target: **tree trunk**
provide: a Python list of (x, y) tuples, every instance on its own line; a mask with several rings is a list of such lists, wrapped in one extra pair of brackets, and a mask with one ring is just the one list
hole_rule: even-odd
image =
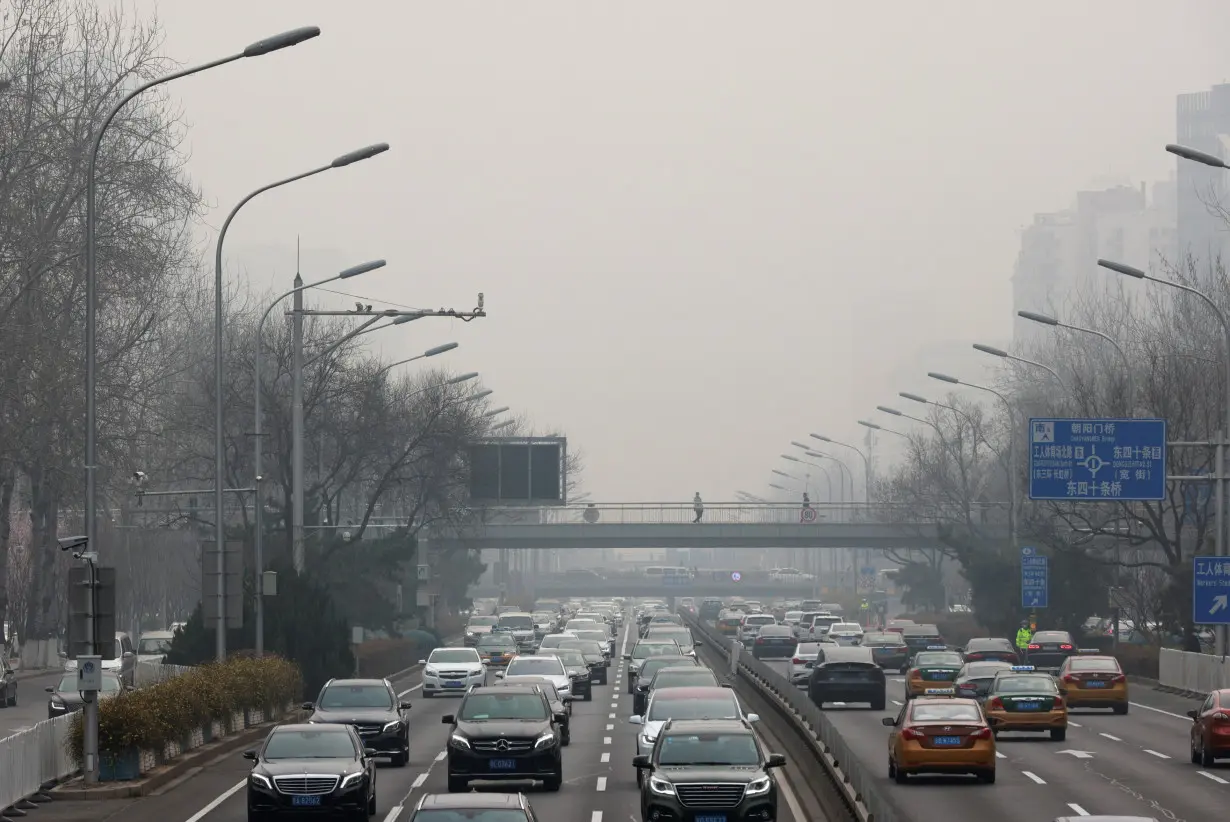
[(8, 582), (9, 550), (12, 526), (11, 511), (16, 475), (12, 466), (6, 464), (0, 471), (0, 625), (6, 620), (8, 608)]
[(58, 603), (56, 593), (56, 559), (60, 550), (57, 541), (57, 504), (54, 491), (39, 477), (31, 480), (31, 542), (32, 594), (27, 604), (26, 623), (26, 639), (50, 639), (56, 635)]

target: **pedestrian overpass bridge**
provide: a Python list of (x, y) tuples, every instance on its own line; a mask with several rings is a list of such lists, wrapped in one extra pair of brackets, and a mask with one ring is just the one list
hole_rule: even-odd
[(923, 549), (944, 547), (939, 538), (941, 525), (968, 523), (986, 536), (1008, 538), (1007, 504), (986, 502), (965, 510), (939, 505), (930, 508), (890, 503), (814, 503), (806, 507), (794, 504), (707, 503), (698, 523), (691, 502), (674, 503), (630, 503), (529, 507), (503, 507), (483, 509), (481, 524), (448, 530), (434, 530), (427, 538), (437, 548), (500, 549), (734, 548), (755, 549)]

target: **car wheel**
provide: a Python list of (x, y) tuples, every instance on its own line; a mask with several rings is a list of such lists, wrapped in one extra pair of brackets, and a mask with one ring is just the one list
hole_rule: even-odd
[(1061, 742), (1066, 740), (1066, 727), (1063, 728), (1055, 728), (1050, 730), (1050, 740)]
[(560, 790), (562, 783), (562, 769), (555, 774), (544, 779), (544, 790), (551, 792), (557, 792)]
[(562, 735), (562, 739), (561, 744), (564, 746), (569, 746), (571, 741), (570, 732), (570, 728), (566, 728)]
[(996, 772), (994, 768), (976, 775), (984, 784), (995, 784), (996, 780)]
[(434, 692), (423, 689), (422, 694), (423, 698), (427, 699), (428, 698), (434, 698)]
[(899, 767), (895, 767), (894, 779), (897, 784), (905, 785), (908, 780), (908, 774)]
[(634, 692), (634, 680), (633, 676), (628, 678), (627, 693), (628, 695), (632, 695)]
[(1189, 744), (1190, 754), (1190, 760), (1192, 764), (1200, 764), (1200, 756), (1195, 743), (1194, 739), (1192, 739)]
[(593, 700), (593, 694), (592, 689), (586, 691), (583, 699), (587, 702)]
[(17, 690), (15, 685), (12, 694), (9, 698), (7, 704), (9, 707), (13, 707), (17, 706)]
[(374, 817), (377, 813), (377, 798), (375, 790), (373, 789), (369, 797), (367, 811), (367, 815), (370, 817)]
[(871, 704), (871, 710), (876, 711), (881, 711), (885, 710), (886, 706), (886, 699), (883, 697), (872, 701)]
[(1113, 706), (1113, 713), (1117, 715), (1125, 715), (1129, 713), (1129, 704), (1125, 702), (1121, 704), (1117, 704)]
[(896, 774), (896, 768), (891, 756), (888, 761), (888, 778), (894, 779)]
[(458, 793), (467, 792), (469, 788), (468, 782), (465, 778), (457, 777), (450, 775), (447, 781), (448, 793)]
[(1206, 768), (1210, 768), (1214, 766), (1215, 762), (1215, 757), (1207, 750), (1202, 737), (1200, 749), (1200, 764)]
[(405, 767), (408, 765), (410, 756), (408, 745), (401, 752), (394, 754), (391, 758), (391, 766), (399, 768)]

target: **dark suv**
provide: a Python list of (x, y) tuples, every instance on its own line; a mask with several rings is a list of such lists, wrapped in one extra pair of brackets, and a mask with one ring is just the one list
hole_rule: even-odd
[(450, 792), (468, 791), (470, 782), (541, 781), (547, 791), (558, 791), (562, 783), (562, 727), (567, 717), (554, 714), (541, 689), (533, 685), (475, 686), (466, 693), (456, 715), (442, 716), (442, 723), (453, 726), (447, 745), (448, 788)]
[(375, 751), (374, 756), (388, 757), (394, 767), (403, 767), (409, 762), (409, 729), (408, 712), (411, 707), (410, 702), (401, 702), (389, 682), (383, 679), (332, 679), (324, 685), (315, 703), (304, 703), (301, 708), (312, 712), (307, 721), (312, 724), (341, 724), (354, 726), (363, 742), (364, 748)]
[(765, 754), (748, 722), (740, 720), (669, 720), (664, 726), (650, 754), (635, 756), (633, 764), (643, 776), (641, 784), (641, 819), (721, 819), (727, 822), (757, 822), (777, 819), (778, 787), (771, 770), (786, 765), (782, 754)]
[(812, 669), (808, 685), (809, 698), (820, 709), (826, 702), (869, 703), (872, 710), (884, 710), (886, 703), (886, 681), (883, 669), (873, 658), (872, 649), (861, 647), (842, 647), (825, 645), (821, 647), (819, 656)]

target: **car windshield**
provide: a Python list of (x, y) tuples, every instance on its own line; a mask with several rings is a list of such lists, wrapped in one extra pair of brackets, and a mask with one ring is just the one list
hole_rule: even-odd
[(483, 635), (478, 641), (477, 647), (516, 648), (515, 640), (511, 636), (500, 634)]
[(531, 630), (535, 627), (532, 616), (526, 615), (504, 615), (499, 618), (498, 627), (502, 629), (513, 630)]
[(571, 667), (584, 668), (586, 665), (584, 655), (578, 651), (567, 649), (552, 649), (551, 655), (555, 656), (566, 666)]
[(565, 673), (563, 665), (557, 658), (532, 656), (534, 657), (518, 657), (510, 662), (506, 672), (506, 676), (559, 676)]
[(435, 649), (428, 658), (428, 664), (437, 664), (478, 663), (480, 659), (476, 651), (469, 649)]
[(507, 720), (544, 720), (548, 718), (547, 706), (539, 695), (518, 693), (499, 694), (491, 693), (472, 693), (466, 697), (459, 714), (460, 719), (466, 721)]
[(959, 703), (931, 702), (917, 702), (912, 709), (911, 718), (914, 722), (943, 722), (952, 721), (981, 723), (981, 712), (978, 706)]
[(1091, 658), (1073, 658), (1070, 663), (1070, 670), (1078, 672), (1109, 672), (1118, 673), (1119, 666), (1116, 660), (1112, 658), (1100, 657), (1093, 657)]
[(749, 625), (761, 625), (776, 624), (776, 619), (771, 615), (750, 615), (746, 617), (745, 623)]
[(965, 675), (969, 677), (993, 677), (998, 671), (1008, 671), (1011, 667), (1006, 663), (970, 663), (965, 666), (964, 671)]
[(681, 654), (681, 649), (678, 644), (673, 642), (653, 643), (638, 642), (634, 647), (631, 655), (633, 659), (643, 659), (654, 656), (663, 655)]
[(604, 632), (600, 631), (586, 630), (580, 630), (575, 632), (578, 639), (589, 640), (597, 642), (604, 642), (608, 639), (608, 635)]
[(754, 737), (747, 733), (732, 734), (670, 734), (663, 737), (658, 756), (658, 764), (665, 765), (755, 766), (761, 763), (760, 754)]
[(354, 758), (357, 752), (349, 733), (339, 727), (332, 729), (310, 730), (276, 730), (272, 732), (266, 744), (263, 755), (266, 760), (298, 759), (341, 759)]
[(880, 645), (897, 646), (902, 643), (902, 639), (899, 635), (892, 633), (871, 633), (864, 635), (863, 644), (866, 646)]
[(469, 626), (483, 626), (494, 627), (498, 622), (498, 618), (494, 616), (476, 616), (470, 618), (469, 623), (468, 621)]
[(986, 651), (1011, 651), (1013, 646), (1005, 639), (971, 639), (967, 645), (967, 651), (971, 652)]
[(172, 640), (165, 638), (151, 638), (147, 637), (140, 640), (138, 646), (138, 654), (163, 654), (167, 653), (171, 650)]
[(348, 685), (337, 685), (327, 686), (319, 698), (319, 707), (325, 709), (374, 708), (389, 709), (393, 707), (393, 699), (387, 686), (382, 684)]
[(694, 643), (690, 632), (685, 629), (651, 629), (647, 635), (647, 639), (668, 640), (672, 640), (682, 646), (690, 646)]
[(953, 652), (923, 652), (916, 655), (916, 664), (918, 667), (939, 666), (955, 666), (960, 667), (963, 663), (963, 659), (960, 654)]
[(493, 809), (489, 808), (467, 809), (451, 808), (447, 809), (426, 809), (420, 810), (413, 816), (413, 822), (527, 822), (528, 818), (524, 810), (516, 809)]
[[(78, 691), (78, 677), (76, 673), (63, 676), (56, 688), (57, 692), (64, 693), (70, 693)], [(121, 686), (118, 676), (103, 674), (101, 681), (102, 688), (100, 692), (107, 693), (117, 693), (121, 690)]]
[(719, 685), (716, 676), (711, 670), (703, 668), (667, 668), (654, 677), (651, 684), (654, 689), (661, 689), (679, 687), (712, 686)]
[(798, 644), (795, 655), (799, 657), (817, 656), (821, 647), (820, 643), (808, 642)]
[(653, 699), (647, 721), (663, 721), (669, 719), (685, 720), (690, 719), (734, 719), (739, 717), (739, 710), (733, 695), (727, 698)]
[(1026, 693), (1051, 694), (1057, 693), (1057, 687), (1052, 679), (1048, 676), (1013, 676), (1005, 677), (1001, 676), (997, 678), (994, 689), (998, 693), (1007, 693), (1011, 694)]
[(1066, 632), (1058, 631), (1041, 631), (1034, 634), (1032, 638), (1032, 642), (1037, 643), (1071, 643), (1070, 635)]
[(572, 648), (580, 651), (584, 654), (602, 656), (602, 648), (598, 642), (591, 640), (574, 639), (561, 643), (561, 647)]
[(662, 659), (651, 659), (647, 661), (642, 665), (639, 677), (642, 682), (648, 683), (659, 670), (674, 666), (687, 666), (691, 667), (688, 662), (683, 662), (682, 658), (678, 660), (672, 659), (660, 660)]
[(863, 630), (861, 626), (855, 623), (834, 623), (830, 628), (830, 633), (863, 633)]

